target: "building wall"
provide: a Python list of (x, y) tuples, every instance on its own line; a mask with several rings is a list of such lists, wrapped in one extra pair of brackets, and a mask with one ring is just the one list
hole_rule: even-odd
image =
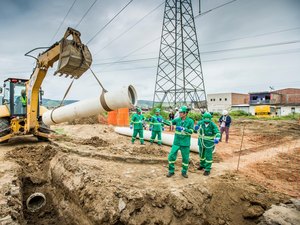
[(300, 106), (280, 106), (280, 114), (281, 116), (285, 116), (294, 113), (292, 112), (296, 113), (300, 113)]
[(221, 113), (224, 109), (229, 110), (230, 110), (232, 103), (232, 98), (231, 93), (221, 93), (219, 94), (208, 94), (207, 96), (208, 110), (211, 112), (219, 112)]
[(274, 91), (273, 93), (276, 93), (281, 95), (281, 104), (294, 105), (300, 105), (300, 89), (294, 88), (286, 88), (288, 89), (283, 89)]
[(231, 94), (232, 96), (232, 100), (231, 105), (247, 104), (249, 104), (249, 95), (247, 94), (243, 94), (233, 93)]

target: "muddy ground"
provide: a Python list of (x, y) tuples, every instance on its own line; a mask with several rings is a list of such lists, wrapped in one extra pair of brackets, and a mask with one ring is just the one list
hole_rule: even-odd
[[(141, 146), (138, 142), (132, 145), (129, 138), (116, 134), (111, 126), (96, 124), (81, 124), (56, 126), (51, 127), (61, 135), (47, 143), (39, 142), (33, 137), (15, 137), (7, 144), (1, 145), (0, 158), (0, 224), (205, 224), (237, 224), (257, 224), (262, 222), (262, 215), (275, 204), (289, 203), (291, 198), (300, 198), (300, 125), (294, 122), (270, 121), (236, 121), (231, 128), (229, 143), (220, 143), (214, 156), (214, 162), (211, 176), (206, 177), (196, 169), (199, 158), (196, 153), (192, 153), (188, 180), (180, 176), (181, 157), (177, 160), (175, 177), (166, 178), (167, 168), (167, 157), (170, 147), (166, 146), (149, 145)], [(44, 193), (46, 204), (34, 213), (26, 207), (26, 199), (35, 192)], [(245, 135), (241, 144), (243, 130)], [(239, 155), (240, 159), (238, 171), (237, 170)]]

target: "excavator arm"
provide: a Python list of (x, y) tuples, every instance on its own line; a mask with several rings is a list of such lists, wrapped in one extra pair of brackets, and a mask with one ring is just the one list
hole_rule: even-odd
[[(39, 91), (43, 81), (47, 73), (49, 67), (53, 67), (53, 64), (57, 61), (59, 61), (57, 70), (54, 74), (64, 75), (77, 79), (87, 70), (88, 70), (92, 62), (92, 58), (91, 54), (86, 45), (82, 44), (80, 37), (80, 32), (71, 28), (68, 28), (63, 38), (38, 56), (35, 69), (28, 83), (26, 88), (27, 92), (27, 124), (26, 128), (28, 132), (33, 131), (37, 131), (39, 125), (38, 121), (39, 101)], [(72, 40), (68, 39), (72, 35)]]

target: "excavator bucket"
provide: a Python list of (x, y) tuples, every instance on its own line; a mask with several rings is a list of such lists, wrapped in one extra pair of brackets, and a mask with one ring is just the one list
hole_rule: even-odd
[[(90, 52), (87, 46), (81, 43), (80, 37), (80, 33), (72, 28), (68, 28), (68, 29), (64, 37), (60, 42), (61, 46), (60, 54), (59, 58), (58, 67), (54, 74), (66, 75), (66, 77), (71, 76), (71, 77), (77, 79), (85, 72), (89, 69), (92, 62), (92, 57)], [(73, 40), (66, 39), (69, 35), (73, 35)]]

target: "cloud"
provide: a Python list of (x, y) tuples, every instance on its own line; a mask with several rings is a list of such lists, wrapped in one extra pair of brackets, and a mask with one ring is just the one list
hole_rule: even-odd
[[(246, 93), (253, 90), (264, 91), (270, 86), (277, 88), (292, 87), (299, 87), (300, 56), (299, 52), (288, 53), (288, 51), (297, 51), (300, 47), (299, 43), (255, 49), (204, 54), (209, 51), (284, 42), (294, 40), (299, 40), (300, 29), (289, 30), (287, 29), (300, 27), (300, 1), (294, 0), (274, 0), (271, 5), (269, 0), (239, 0), (235, 2), (195, 19), (202, 62), (204, 79), (207, 93), (222, 92), (237, 92)], [(148, 60), (126, 63), (118, 63), (107, 65), (95, 65), (107, 62), (154, 57), (158, 57), (160, 42), (159, 38), (144, 48), (140, 48), (161, 35), (161, 31), (163, 16), (163, 6), (147, 17), (129, 32), (108, 46), (111, 41), (125, 31), (162, 2), (161, 0), (147, 0), (143, 1), (134, 1), (106, 28), (88, 44), (94, 59), (92, 68), (97, 74), (104, 86), (109, 90), (129, 84), (133, 84), (137, 90), (139, 99), (145, 99), (152, 100), (155, 85), (157, 60)], [(74, 0), (33, 1), (3, 0), (0, 4), (1, 37), (0, 66), (0, 80), (12, 77), (29, 78), (34, 66), (34, 59), (24, 57), (24, 53), (34, 48), (42, 46), (48, 46)], [(99, 0), (97, 2), (77, 28), (82, 33), (81, 38), (85, 44), (129, 1), (125, 0), (106, 1)], [(89, 71), (76, 81), (66, 99), (84, 99), (98, 95), (101, 91), (97, 82)], [(52, 76), (54, 69), (50, 69), (43, 85), (46, 98), (58, 99), (62, 98), (71, 80)], [(61, 38), (68, 26), (76, 26), (94, 0), (77, 1), (54, 38), (53, 43)], [(222, 0), (202, 1), (202, 12), (228, 1)], [(193, 0), (195, 15), (198, 11), (198, 1)], [(213, 42), (241, 38), (239, 40), (216, 43)], [(272, 31), (288, 30), (283, 32), (272, 33)], [(259, 35), (263, 33), (270, 33), (269, 35)], [(280, 52), (287, 52), (283, 54), (274, 54)]]

